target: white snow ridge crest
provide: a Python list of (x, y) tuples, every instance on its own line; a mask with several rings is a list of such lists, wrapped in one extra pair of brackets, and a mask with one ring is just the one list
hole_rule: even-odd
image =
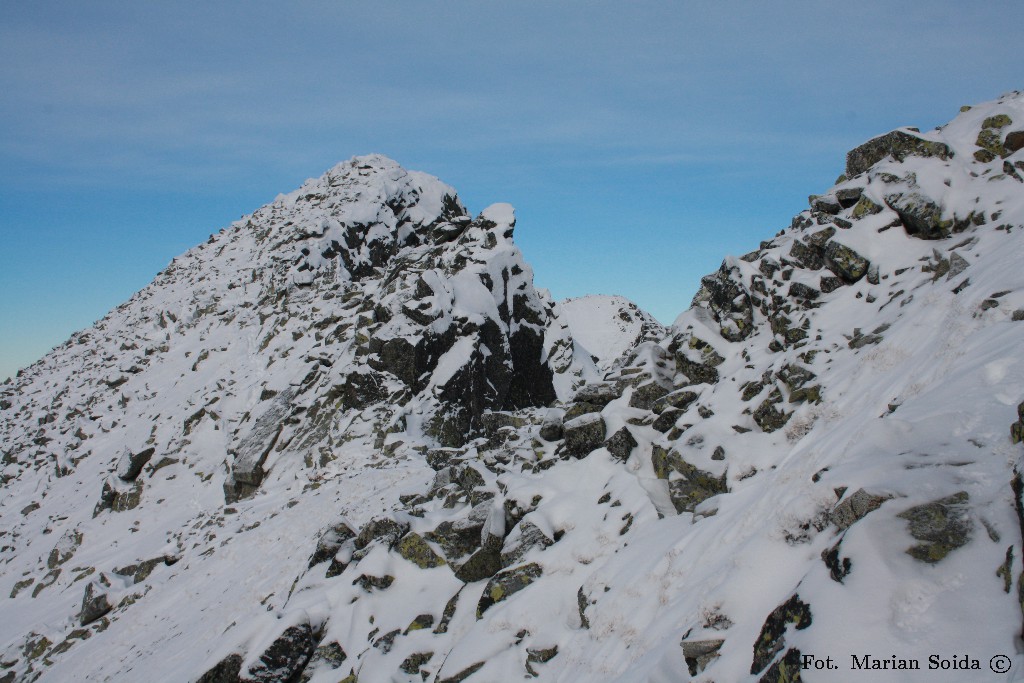
[(704, 278), (692, 305), (667, 330), (619, 296), (551, 302), (513, 244), (514, 212), (500, 203), (471, 218), (451, 187), (379, 156), (357, 157), (261, 209), (180, 257), (133, 298), (1, 387), (0, 682), (69, 680), (391, 682), (615, 681), (849, 681), (857, 669), (902, 666), (877, 680), (982, 681), (997, 655), (1021, 672), (1021, 438), (1024, 434), (1024, 271), (1024, 95), (1014, 93), (964, 111), (940, 130), (895, 130), (850, 151), (845, 174), (775, 237)]

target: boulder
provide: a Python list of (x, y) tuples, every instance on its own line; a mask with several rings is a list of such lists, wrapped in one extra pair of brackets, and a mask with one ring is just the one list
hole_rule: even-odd
[(655, 413), (660, 414), (667, 410), (672, 409), (684, 411), (695, 401), (699, 398), (699, 393), (685, 389), (681, 389), (669, 393), (655, 402), (652, 408)]
[(777, 377), (781, 380), (792, 390), (799, 388), (803, 386), (810, 381), (816, 378), (815, 374), (809, 370), (795, 363), (791, 363), (786, 365), (777, 373)]
[(1012, 119), (1004, 114), (998, 114), (985, 119), (980, 130), (975, 143), (980, 149), (974, 153), (975, 160), (985, 163), (990, 162), (998, 156), (1009, 156), (1002, 143), (1002, 135), (1000, 129), (1012, 124)]
[(534, 677), (539, 675), (537, 671), (530, 664), (545, 663), (557, 656), (559, 650), (557, 645), (547, 648), (527, 648), (527, 658), (526, 669), (527, 673)]
[(407, 635), (410, 633), (415, 631), (428, 629), (434, 625), (435, 619), (433, 615), (429, 613), (419, 614), (413, 619), (403, 632), (403, 635)]
[(333, 671), (339, 669), (347, 658), (346, 653), (336, 640), (328, 643), (317, 646), (308, 663), (304, 668), (298, 683), (307, 683), (319, 671)]
[(662, 433), (666, 433), (673, 428), (678, 420), (685, 412), (679, 409), (670, 408), (662, 411), (651, 424), (652, 428)]
[(833, 276), (822, 276), (819, 283), (819, 290), (823, 293), (829, 293), (838, 289), (846, 285), (846, 283), (842, 278)]
[(734, 261), (727, 259), (716, 273), (703, 277), (701, 281), (701, 286), (691, 303), (691, 307), (702, 307), (707, 309), (720, 326), (720, 334), (729, 341), (740, 341), (747, 338), (753, 331), (753, 305), (749, 293), (741, 284), (742, 274)]
[(352, 581), (352, 585), (357, 585), (370, 594), (376, 590), (385, 590), (391, 586), (394, 581), (394, 577), (390, 575), (386, 575), (380, 576), (368, 574), (362, 574)]
[(308, 569), (320, 563), (333, 559), (343, 545), (356, 537), (356, 533), (345, 523), (339, 523), (323, 532), (312, 555), (308, 562)]
[(588, 402), (575, 402), (566, 411), (562, 418), (563, 428), (564, 430), (564, 424), (586, 414), (595, 413), (600, 413), (604, 407), (600, 404)]
[(317, 643), (313, 629), (308, 621), (286, 628), (259, 657), (257, 662), (250, 667), (244, 679), (245, 683), (274, 683), (291, 680), (301, 672), (314, 653)]
[(944, 160), (954, 157), (952, 150), (944, 143), (927, 140), (907, 129), (900, 129), (872, 139), (848, 152), (845, 176), (852, 178), (866, 171), (876, 163), (890, 156), (900, 163), (909, 156), (934, 157)]
[(556, 411), (551, 411), (542, 423), (539, 432), (539, 436), (546, 441), (555, 441), (560, 440), (563, 436), (563, 418), (561, 413)]
[(422, 667), (430, 661), (434, 654), (431, 650), (430, 652), (421, 652), (412, 654), (405, 658), (398, 668), (405, 673), (412, 675), (420, 674)]
[(820, 291), (802, 283), (798, 282), (792, 282), (789, 287), (788, 294), (791, 298), (799, 299), (805, 301), (812, 301), (816, 299), (820, 296)]
[(486, 545), (472, 554), (467, 560), (455, 569), (455, 577), (466, 584), (492, 577), (502, 569), (502, 563), (500, 549)]
[(470, 666), (449, 677), (439, 680), (438, 683), (461, 683), (478, 671), (484, 666), (486, 662), (478, 662)]
[(481, 618), (484, 612), (495, 604), (505, 600), (512, 595), (518, 592), (542, 576), (543, 571), (540, 565), (536, 563), (529, 564), (503, 570), (491, 578), (484, 590), (477, 607), (477, 619)]
[(830, 270), (848, 283), (854, 283), (861, 279), (866, 273), (870, 265), (869, 261), (853, 250), (833, 240), (825, 248), (825, 257), (826, 263)]
[(652, 451), (652, 464), (657, 478), (669, 480), (669, 495), (678, 513), (691, 512), (706, 499), (727, 491), (725, 476), (717, 477), (685, 461), (677, 451), (665, 449), (655, 444)]
[(623, 426), (609, 438), (605, 444), (608, 451), (615, 457), (623, 461), (627, 459), (638, 444), (628, 428)]
[[(754, 645), (753, 658), (750, 673), (756, 675), (765, 669), (785, 647), (785, 635), (790, 624), (797, 630), (805, 629), (811, 625), (812, 617), (810, 606), (801, 601), (798, 595), (794, 594), (784, 603), (780, 605), (768, 616)], [(797, 667), (794, 671), (796, 678), (782, 679), (794, 681), (799, 680), (799, 657), (797, 657)]]
[(122, 512), (136, 508), (141, 501), (141, 494), (143, 490), (143, 484), (140, 480), (127, 485), (118, 478), (111, 476), (104, 481), (101, 491), (100, 499), (93, 513), (94, 517), (104, 510), (110, 510), (114, 512)]
[(384, 545), (388, 548), (392, 548), (409, 530), (409, 524), (398, 522), (390, 518), (383, 517), (373, 519), (364, 526), (355, 540), (356, 548), (362, 550), (375, 541)]
[(449, 625), (455, 613), (458, 603), (459, 596), (465, 586), (463, 586), (448, 600), (443, 610), (441, 618), (437, 626), (433, 629), (433, 633), (437, 634), (446, 633)]
[(861, 197), (864, 189), (860, 187), (848, 188), (840, 189), (835, 192), (836, 199), (843, 208), (849, 208), (857, 204)]
[(789, 399), (789, 403), (799, 403), (803, 402), (820, 403), (821, 397), (821, 389), (820, 385), (812, 385), (799, 388), (792, 391)]
[(439, 472), (446, 469), (461, 452), (457, 449), (449, 448), (441, 448), (439, 449), (433, 449), (428, 451), (425, 457), (428, 465), (434, 470)]
[(242, 486), (234, 486), (229, 492), (227, 482), (225, 486), (226, 498), (232, 498), (227, 502), (234, 502), (238, 499), (252, 495), (262, 482), (265, 473), (263, 467), (271, 450), (276, 444), (284, 425), (285, 420), (291, 411), (291, 402), (294, 396), (294, 390), (290, 387), (277, 395), (262, 412), (245, 430), (242, 436), (227, 450), (232, 457), (232, 474), (230, 482)]
[(967, 492), (961, 491), (953, 495), (911, 508), (896, 516), (909, 521), (909, 533), (916, 539), (923, 542), (908, 549), (907, 553), (919, 561), (934, 564), (946, 557), (949, 552), (966, 544), (970, 539), (973, 523), (968, 513), (967, 505), (969, 497)]
[(517, 529), (512, 532), (505, 541), (501, 554), (501, 563), (504, 569), (521, 561), (529, 551), (535, 548), (545, 548), (555, 543), (539, 527), (527, 520), (523, 520), (518, 524)]
[(755, 422), (763, 431), (768, 433), (773, 432), (783, 427), (790, 418), (792, 414), (776, 409), (775, 404), (781, 402), (781, 394), (776, 388), (769, 397), (764, 400), (753, 413), (753, 418)]
[(602, 446), (605, 440), (606, 424), (598, 412), (583, 415), (565, 423), (563, 426), (566, 450), (573, 455), (581, 457)]
[(632, 407), (645, 410), (650, 410), (656, 401), (667, 393), (669, 390), (654, 381), (639, 385), (634, 389), (629, 401), (629, 406)]
[(818, 196), (813, 195), (809, 197), (809, 204), (812, 210), (832, 215), (838, 214), (843, 208), (835, 196), (831, 195)]
[(829, 514), (829, 520), (842, 532), (871, 512), (877, 509), (886, 501), (891, 499), (892, 495), (882, 495), (869, 493), (863, 489), (858, 489), (857, 491), (847, 496), (835, 506)]
[(1018, 420), (1014, 423), (1011, 424), (1010, 432), (1010, 436), (1012, 443), (1020, 443), (1024, 438), (1024, 401), (1018, 405), (1017, 410)]
[(850, 215), (854, 219), (861, 219), (869, 215), (873, 215), (882, 211), (883, 207), (875, 203), (865, 195), (860, 197), (857, 203), (853, 208)]
[(481, 534), (484, 524), (484, 519), (477, 520), (471, 517), (466, 519), (442, 522), (432, 531), (425, 534), (425, 539), (437, 543), (441, 548), (449, 562), (473, 553), (481, 546)]
[(115, 569), (114, 573), (130, 579), (133, 584), (139, 583), (147, 579), (157, 566), (162, 565), (171, 566), (177, 562), (179, 558), (172, 556), (160, 556), (134, 563)]
[(714, 384), (718, 382), (720, 377), (718, 370), (713, 365), (696, 362), (689, 359), (681, 352), (675, 353), (675, 364), (677, 372), (686, 376), (690, 384)]
[(839, 557), (841, 542), (821, 552), (821, 557), (824, 563), (829, 570), (831, 578), (838, 583), (843, 583), (846, 576), (848, 576), (852, 568), (852, 562), (850, 558), (846, 557)]
[(907, 233), (922, 239), (939, 239), (948, 237), (953, 226), (953, 219), (942, 219), (943, 210), (941, 206), (930, 198), (918, 192), (901, 192), (885, 196), (886, 204), (897, 213)]
[(83, 541), (83, 534), (75, 528), (64, 532), (49, 554), (47, 560), (47, 568), (51, 570), (55, 569), (67, 562), (74, 554)]
[(821, 269), (824, 265), (820, 247), (811, 246), (800, 241), (794, 241), (790, 251), (789, 256), (803, 267), (809, 270), (816, 270)]
[(405, 559), (424, 569), (442, 566), (446, 564), (444, 559), (435, 553), (423, 537), (413, 532), (403, 537), (396, 546), (396, 551)]
[(196, 683), (240, 683), (240, 674), (243, 658), (240, 654), (233, 653), (223, 659), (198, 678)]
[(116, 471), (118, 477), (125, 482), (133, 482), (141, 473), (143, 468), (149, 461), (152, 456), (155, 452), (155, 448), (150, 447), (133, 454), (128, 448), (124, 451), (117, 464)]
[(719, 657), (718, 652), (724, 643), (724, 639), (709, 639), (693, 641), (682, 640), (681, 644), (683, 655), (691, 676), (696, 676), (701, 672), (715, 659)]
[(970, 265), (968, 261), (958, 253), (954, 252), (949, 256), (949, 268), (947, 272), (946, 280), (948, 281), (959, 275), (967, 269)]
[(111, 584), (105, 575), (101, 574), (98, 578), (88, 583), (85, 590), (79, 615), (80, 625), (85, 626), (95, 621), (112, 610), (114, 606), (109, 591)]
[(1004, 152), (1003, 156), (1009, 156), (1023, 148), (1024, 148), (1024, 130), (1019, 131), (1013, 131), (1007, 134), (1002, 146)]
[(588, 384), (578, 390), (573, 399), (574, 403), (584, 402), (594, 404), (603, 407), (620, 396), (622, 392), (620, 387), (615, 382), (597, 382)]

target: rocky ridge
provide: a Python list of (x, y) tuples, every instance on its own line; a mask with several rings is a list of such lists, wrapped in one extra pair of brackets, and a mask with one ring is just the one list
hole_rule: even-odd
[(844, 175), (776, 236), (704, 278), (692, 305), (662, 335), (649, 323), (614, 360), (593, 354), (574, 336), (571, 316), (537, 289), (511, 238), (515, 218), (505, 204), (470, 218), (450, 187), (379, 157), (357, 158), (257, 212), (175, 262), (149, 288), (3, 387), (3, 578), (8, 597), (0, 680), (63, 680), (76, 674), (127, 680), (144, 668), (151, 680), (276, 681), (649, 680), (756, 681), (844, 680), (826, 671), (800, 672), (801, 655), (927, 657), (935, 651), (981, 658), (1014, 653), (1022, 625), (1020, 448), (1024, 370), (1016, 357), (1024, 332), (1024, 277), (1017, 266), (1024, 227), (1024, 96), (1017, 93), (968, 109), (936, 131), (896, 130), (851, 150)]

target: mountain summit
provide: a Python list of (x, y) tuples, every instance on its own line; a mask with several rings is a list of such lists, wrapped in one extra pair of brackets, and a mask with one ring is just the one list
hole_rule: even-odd
[(1, 681), (128, 680), (230, 682), (510, 681), (845, 681), (852, 670), (921, 668), (928, 681), (965, 681), (964, 669), (1022, 666), (1022, 484), (1024, 295), (1024, 94), (974, 106), (934, 132), (898, 128), (849, 152), (844, 174), (779, 233), (705, 277), (690, 307), (667, 329), (619, 296), (550, 301), (513, 243), (514, 211), (499, 203), (471, 218), (452, 187), (379, 156), (355, 157), (253, 213), (172, 262), (147, 288), (0, 388), (3, 499), (0, 503)]

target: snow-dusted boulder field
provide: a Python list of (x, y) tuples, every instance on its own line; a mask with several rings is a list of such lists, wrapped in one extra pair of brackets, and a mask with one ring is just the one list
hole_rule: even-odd
[(849, 152), (844, 173), (782, 231), (704, 278), (691, 306), (666, 328), (622, 297), (587, 297), (556, 303), (540, 288), (514, 242), (515, 212), (501, 203), (471, 217), (451, 187), (380, 156), (356, 157), (255, 212), (180, 257), (133, 298), (0, 387), (0, 682), (73, 680), (501, 683), (525, 679), (558, 682), (984, 681), (1022, 678), (1024, 358), (1024, 94), (1014, 93), (964, 111), (939, 130), (893, 130)]

